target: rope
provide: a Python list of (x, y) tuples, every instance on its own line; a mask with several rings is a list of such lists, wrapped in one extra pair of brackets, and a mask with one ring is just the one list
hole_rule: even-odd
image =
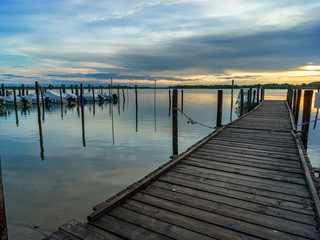
[(190, 124), (198, 124), (198, 125), (212, 129), (216, 129), (216, 127), (209, 126), (205, 124), (199, 122), (192, 119), (187, 115), (179, 108), (173, 110), (177, 110), (179, 111), (188, 119), (187, 123)]

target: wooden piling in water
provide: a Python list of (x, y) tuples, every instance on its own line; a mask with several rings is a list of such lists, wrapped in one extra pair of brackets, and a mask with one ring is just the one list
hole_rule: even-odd
[(138, 130), (138, 96), (137, 89), (137, 85), (135, 85), (135, 97), (136, 111), (136, 133)]
[(62, 84), (62, 92), (65, 93), (66, 93), (65, 84)]
[(26, 95), (29, 95), (28, 89), (26, 89)]
[(297, 90), (298, 89), (294, 89), (293, 92), (293, 103), (292, 112), (294, 115), (295, 112), (296, 104)]
[(250, 107), (251, 103), (251, 93), (250, 88), (247, 92), (247, 111), (250, 111), (251, 105)]
[(14, 86), (13, 89), (14, 99), (14, 103), (15, 107), (17, 107), (17, 103), (16, 94), (16, 89)]
[(2, 96), (6, 96), (5, 88), (4, 84), (1, 84), (2, 94)]
[(183, 111), (184, 97), (183, 93), (184, 95), (184, 91), (182, 88), (181, 93), (181, 110)]
[(93, 99), (93, 103), (95, 103), (95, 99), (94, 86), (92, 86), (92, 91)]
[(63, 101), (62, 92), (62, 88), (60, 86), (60, 99), (61, 105), (63, 105)]
[(74, 92), (73, 85), (70, 86), (71, 90), (71, 93), (74, 94)]
[(23, 96), (21, 94), (21, 88), (18, 88), (19, 96)]
[(0, 240), (8, 240), (7, 223), (6, 219), (5, 204), (4, 196), (3, 191), (2, 173), (1, 164), (1, 156), (0, 159)]
[(260, 102), (260, 89), (257, 89), (257, 106)]
[(21, 87), (22, 89), (22, 96), (26, 95), (25, 94), (25, 87), (23, 83)]
[(41, 86), (39, 87), (41, 96), (42, 105), (46, 104), (45, 103), (44, 98), (43, 94), (44, 96), (43, 91), (43, 90)]
[(174, 158), (178, 156), (178, 91), (177, 89), (173, 89), (172, 98), (172, 149), (173, 153), (172, 157)]
[(302, 139), (305, 149), (307, 149), (308, 138), (309, 126), (311, 111), (312, 106), (312, 102), (313, 90), (305, 90), (304, 93), (303, 113), (302, 120), (302, 127), (301, 129)]
[(109, 93), (109, 97), (112, 98), (111, 93), (111, 87), (109, 83), (108, 87)]
[(223, 92), (222, 90), (218, 90), (218, 95), (217, 108), (217, 112), (216, 127), (221, 127), (222, 123), (222, 110), (223, 96)]
[(89, 83), (87, 87), (88, 88), (88, 92), (90, 92), (91, 87)]
[(253, 93), (253, 102), (252, 107), (253, 109), (256, 105), (256, 98), (255, 100), (256, 96), (256, 90), (254, 90)]
[(243, 114), (244, 104), (244, 92), (242, 88), (240, 91), (240, 102), (241, 100), (240, 105), (240, 116), (244, 115)]
[(124, 103), (125, 101), (125, 95), (123, 87), (122, 89), (123, 101)]
[(119, 86), (119, 83), (117, 87), (117, 92), (118, 100), (120, 100)]
[(77, 98), (77, 104), (79, 104), (79, 96), (78, 85), (75, 85), (75, 89)]
[(80, 97), (81, 107), (83, 107), (83, 86), (81, 82), (80, 87)]
[(295, 117), (295, 125), (297, 126), (299, 116), (300, 104), (301, 98), (301, 94), (302, 90), (300, 89), (298, 89), (297, 93), (296, 102), (295, 115), (294, 113)]

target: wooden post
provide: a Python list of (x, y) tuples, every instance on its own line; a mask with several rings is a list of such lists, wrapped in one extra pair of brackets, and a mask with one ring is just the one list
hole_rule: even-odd
[(52, 89), (52, 85), (50, 83), (48, 87), (49, 89), (50, 91)]
[(26, 95), (29, 95), (28, 89), (26, 89)]
[(111, 87), (109, 83), (108, 87), (109, 91), (109, 95), (110, 99), (112, 98), (111, 93)]
[(183, 106), (184, 100), (183, 102), (184, 98), (183, 99), (184, 90), (181, 90), (181, 109), (183, 112)]
[(62, 84), (62, 92), (65, 93), (66, 93), (65, 86), (65, 84)]
[(248, 113), (250, 110), (250, 101), (251, 103), (250, 98), (251, 100), (250, 92), (250, 88), (247, 92), (247, 109)]
[(76, 85), (75, 88), (77, 99), (77, 105), (79, 102), (79, 96), (78, 85)]
[(14, 103), (15, 107), (17, 107), (17, 103), (16, 94), (16, 89), (14, 86), (13, 89), (14, 99)]
[(172, 100), (172, 147), (173, 153), (172, 157), (174, 158), (178, 156), (178, 112), (178, 91), (177, 89), (173, 89)]
[(261, 101), (264, 101), (265, 89), (263, 87), (261, 90)]
[(302, 139), (305, 149), (307, 149), (308, 137), (309, 128), (309, 124), (311, 112), (312, 102), (313, 90), (305, 90), (304, 93), (303, 113), (302, 122), (302, 130), (301, 128)]
[(253, 100), (252, 109), (256, 106), (256, 102), (255, 104), (256, 100), (256, 90), (254, 90), (253, 93)]
[(70, 86), (71, 90), (71, 93), (74, 94), (74, 92), (73, 85)]
[(21, 88), (18, 88), (19, 96), (23, 96), (21, 94)]
[(62, 90), (61, 86), (60, 88), (60, 96), (61, 106), (63, 103)]
[(81, 82), (80, 87), (80, 99), (81, 105), (83, 108), (83, 86)]
[(125, 95), (123, 87), (122, 89), (123, 101), (124, 103), (125, 101)]
[[(231, 95), (231, 109), (233, 108), (233, 98), (234, 84), (234, 78), (232, 81)], [(231, 111), (232, 111), (233, 110), (231, 110)]]
[(169, 96), (169, 118), (171, 114), (171, 90), (168, 90)]
[(6, 94), (4, 84), (1, 85), (2, 92), (2, 96), (6, 96)]
[(292, 90), (291, 86), (289, 86), (287, 94), (287, 102), (289, 106), (290, 110), (292, 108), (292, 104), (291, 106), (292, 100)]
[(35, 83), (35, 88), (37, 102), (38, 112), (39, 116), (40, 114), (40, 106), (39, 91), (39, 85), (37, 81)]
[(90, 92), (90, 87), (91, 89), (90, 84), (88, 84), (87, 88), (88, 86), (88, 92)]
[(92, 86), (92, 89), (93, 101), (95, 104), (95, 99), (94, 86)]
[(223, 92), (222, 90), (218, 90), (218, 95), (217, 110), (217, 114), (216, 127), (221, 127), (222, 123), (222, 110), (223, 96)]
[(136, 133), (138, 130), (138, 98), (137, 93), (138, 95), (137, 90), (137, 85), (135, 85), (135, 96), (136, 110)]
[(2, 174), (1, 163), (1, 157), (0, 159), (0, 240), (8, 240), (7, 224), (6, 219), (5, 204), (3, 190)]
[(259, 95), (260, 89), (257, 89), (257, 106), (260, 102), (260, 96)]
[(297, 89), (294, 89), (293, 100), (293, 104), (292, 111), (293, 115), (295, 113), (296, 105), (296, 101)]
[(295, 125), (297, 125), (299, 116), (300, 105), (301, 97), (301, 91), (303, 90), (299, 89), (298, 89), (296, 101), (295, 116)]
[(22, 96), (26, 95), (25, 94), (25, 87), (23, 83), (21, 87), (22, 89)]
[(244, 92), (242, 88), (240, 91), (240, 102), (241, 100), (240, 105), (240, 116), (244, 115), (243, 114), (244, 102)]
[(39, 87), (41, 96), (42, 105), (44, 105), (44, 101), (43, 90), (41, 87), (42, 86)]

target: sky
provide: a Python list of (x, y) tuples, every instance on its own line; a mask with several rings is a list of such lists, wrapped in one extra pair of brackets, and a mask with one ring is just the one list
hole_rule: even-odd
[(99, 85), (109, 84), (112, 76), (115, 84), (126, 85), (153, 85), (156, 81), (158, 86), (181, 85), (199, 85), (230, 84), (233, 78), (236, 84), (292, 83), (296, 84), (320, 81), (320, 0), (314, 0), (158, 0), (24, 0), (0, 0), (0, 83), (9, 84), (33, 84), (36, 80), (41, 84), (70, 84), (87, 83)]

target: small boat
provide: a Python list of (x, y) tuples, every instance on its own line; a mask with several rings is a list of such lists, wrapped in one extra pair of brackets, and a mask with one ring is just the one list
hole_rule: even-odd
[[(9, 95), (9, 96), (2, 97), (2, 104), (5, 105), (11, 105), (15, 104), (14, 97), (13, 95)], [(16, 98), (16, 102), (17, 104), (21, 104), (21, 98), (17, 96)]]
[[(45, 94), (44, 95), (44, 99), (45, 103), (60, 103), (61, 101), (61, 99), (60, 92), (51, 90), (47, 90)], [(62, 93), (62, 102), (65, 98), (66, 100), (66, 94)]]
[[(24, 96), (19, 97), (21, 98), (21, 102), (25, 104), (35, 104), (37, 103), (37, 99), (36, 94), (32, 93)], [(41, 98), (39, 98), (39, 102), (41, 102)]]

